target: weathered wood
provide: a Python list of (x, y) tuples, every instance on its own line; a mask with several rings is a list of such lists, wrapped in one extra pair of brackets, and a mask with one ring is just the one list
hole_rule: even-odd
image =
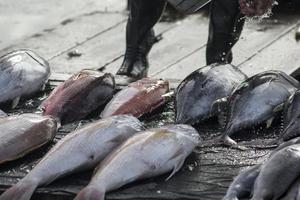
[(296, 24), (288, 29), (286, 31), (282, 36), (272, 43), (266, 48), (264, 48), (258, 51), (250, 58), (240, 65), (240, 68), (248, 74), (253, 76), (255, 72), (256, 73), (271, 69), (277, 70), (281, 70), (289, 74), (290, 74), (300, 67), (300, 46), (295, 40), (294, 36), (296, 29)]
[(95, 0), (63, 0), (65, 1), (57, 0), (46, 1), (36, 0), (15, 0), (13, 1), (1, 1), (0, 12), (0, 25), (2, 28), (0, 35), (0, 49), (22, 42), (26, 38), (33, 34), (40, 33), (45, 29), (51, 29), (55, 28), (57, 24), (68, 19), (72, 19), (77, 16), (97, 11), (106, 12), (120, 12), (126, 9), (126, 0), (103, 0), (99, 1)]
[[(126, 21), (124, 15), (119, 13), (92, 12), (66, 21), (61, 22), (61, 24), (53, 29), (49, 30), (45, 30), (44, 32), (35, 35), (20, 43), (16, 44), (8, 49), (4, 50), (5, 51), (20, 48), (29, 48), (39, 53), (46, 59), (51, 61), (54, 57), (58, 56), (79, 45), (117, 26), (118, 26)], [(52, 71), (61, 71), (68, 72), (67, 68), (63, 66), (52, 65), (50, 61)]]
[[(84, 68), (89, 68), (93, 69), (104, 68), (102, 72), (108, 72), (112, 73), (116, 72), (111, 70), (110, 63), (112, 63), (117, 59), (123, 57), (125, 49), (125, 33), (126, 23), (124, 22), (108, 31), (101, 34), (96, 37), (77, 46), (76, 49), (83, 54), (79, 57), (70, 59), (67, 52), (51, 60), (51, 65), (56, 66), (65, 65), (66, 68), (73, 71), (73, 72), (78, 71)], [(164, 33), (173, 28), (177, 25), (173, 23), (159, 23), (155, 28), (156, 34), (160, 35), (160, 34)], [(58, 72), (67, 72), (63, 69), (54, 69)], [(124, 16), (124, 19), (127, 19), (127, 16)]]
[[(281, 15), (277, 15), (270, 19), (265, 19), (261, 22), (257, 21), (252, 21), (246, 24), (245, 28), (243, 32), (240, 41), (236, 45), (233, 50), (234, 56), (233, 64), (238, 66), (242, 64), (241, 68), (246, 74), (251, 75), (262, 71), (261, 64), (265, 63), (265, 59), (262, 55), (260, 60), (255, 63), (257, 67), (242, 67), (246, 64), (243, 64), (247, 60), (260, 54), (263, 49), (267, 49), (271, 45), (284, 36), (289, 38), (292, 40), (295, 39), (289, 34), (286, 36), (285, 35), (293, 30), (298, 20), (298, 16)], [(167, 67), (159, 73), (153, 74), (156, 77), (166, 78), (164, 77), (182, 79), (192, 72), (200, 67), (205, 66), (205, 48), (199, 48), (181, 60)], [(280, 68), (284, 71), (290, 73), (294, 68), (290, 66), (285, 68)], [(288, 52), (294, 55), (300, 51), (295, 51), (296, 47), (294, 43), (292, 43), (293, 50)], [(268, 70), (273, 69), (273, 65), (267, 65), (263, 70)], [(277, 54), (274, 55), (275, 52), (268, 52), (269, 57), (276, 57)], [(268, 60), (277, 60), (273, 58)]]

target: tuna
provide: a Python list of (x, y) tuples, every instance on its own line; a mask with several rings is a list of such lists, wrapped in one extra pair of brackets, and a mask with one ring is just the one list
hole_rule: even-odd
[(0, 196), (0, 200), (29, 200), (37, 187), (41, 185), (45, 185), (59, 178), (75, 172), (91, 169), (102, 160), (102, 159), (122, 142), (136, 133), (142, 130), (142, 125), (137, 119), (131, 116), (123, 115), (115, 116), (101, 120), (96, 121), (81, 128), (72, 133), (69, 134), (57, 143), (33, 169), (21, 180), (14, 186), (9, 189)]
[(223, 200), (238, 200), (242, 198), (246, 198), (250, 196), (251, 193), (256, 179), (259, 174), (261, 169), (261, 165), (257, 165), (255, 166), (250, 168), (244, 171), (237, 176), (232, 183), (229, 188)]
[(281, 134), (280, 139), (283, 139), (281, 140), (286, 141), (298, 136), (300, 136), (300, 92), (299, 90), (293, 95), (292, 95), (286, 103), (284, 111), (284, 129)]
[(115, 86), (115, 82), (113, 76), (110, 74), (103, 74), (99, 72), (90, 70), (84, 70), (73, 76), (67, 80), (62, 84), (53, 90), (53, 91), (47, 99), (40, 106), (43, 110), (43, 115), (50, 115), (54, 117), (59, 119), (63, 124), (75, 121), (83, 118), (101, 106), (103, 106), (113, 97)]
[(0, 163), (14, 160), (21, 157), (47, 143), (50, 141), (52, 141), (57, 132), (57, 125), (56, 121), (52, 118), (48, 116), (42, 116), (35, 114), (23, 114), (19, 115), (0, 118)]
[(166, 98), (164, 96), (169, 90), (169, 85), (168, 81), (158, 79), (148, 78), (144, 78), (135, 82), (130, 84), (125, 88), (116, 94), (112, 100), (107, 104), (105, 108), (101, 114), (101, 117), (104, 118), (110, 116), (122, 114), (131, 114), (136, 117), (140, 117), (144, 114), (151, 112), (155, 109), (162, 105), (166, 102)]
[(195, 71), (185, 78), (180, 84), (177, 88), (176, 93), (175, 107), (176, 111), (176, 123), (184, 123), (193, 124), (199, 121), (201, 121), (213, 116), (220, 114), (212, 109), (213, 105), (220, 99), (226, 97), (231, 94), (234, 88), (237, 86), (247, 78), (245, 74), (236, 67), (232, 65), (228, 64), (224, 65), (216, 64), (206, 66)]
[(276, 115), (282, 111), (285, 103), (292, 94), (296, 92), (297, 88), (299, 85), (298, 81), (289, 76), (283, 72), (279, 71), (267, 71), (256, 75), (248, 79), (242, 83), (234, 90), (230, 96), (227, 101), (228, 108), (227, 117), (227, 121), (225, 129), (225, 137), (229, 136), (238, 131), (247, 128), (253, 127), (264, 122), (267, 122), (267, 126), (270, 126), (272, 121)]
[(15, 108), (18, 104), (21, 97), (26, 97), (30, 96), (35, 93), (44, 89), (50, 75), (50, 68), (48, 62), (34, 52), (29, 50), (18, 50), (9, 53), (5, 55), (0, 58), (0, 83), (1, 87), (0, 92), (0, 103), (12, 101), (12, 108)]
[(292, 145), (282, 149), (274, 154), (262, 165), (262, 168), (255, 182), (254, 187), (252, 200), (263, 200), (278, 199), (285, 194), (288, 189), (299, 176), (300, 174), (300, 144), (295, 144), (297, 145)]
[(75, 199), (78, 200), (104, 200), (105, 192), (111, 191), (117, 189), (126, 184), (143, 178), (147, 178), (163, 174), (172, 171), (167, 180), (175, 174), (182, 166), (186, 158), (193, 150), (200, 140), (198, 133), (195, 129), (187, 125), (178, 124), (180, 125), (171, 125), (160, 128), (152, 129), (146, 131), (132, 137), (116, 149), (96, 168), (95, 173), (89, 185), (80, 192)]

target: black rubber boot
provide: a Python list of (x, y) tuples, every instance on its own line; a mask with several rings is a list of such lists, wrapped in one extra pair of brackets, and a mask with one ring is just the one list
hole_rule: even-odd
[(120, 68), (117, 73), (119, 75), (125, 75), (137, 79), (139, 79), (147, 76), (149, 66), (147, 56), (152, 46), (156, 40), (154, 34), (153, 27), (158, 21), (164, 9), (166, 2), (165, 0), (130, 0), (130, 13), (127, 24), (126, 31), (126, 50), (123, 62)]
[(214, 63), (231, 63), (233, 58), (231, 49), (235, 44), (238, 40), (241, 34), (244, 24), (245, 20), (245, 16), (240, 13), (239, 4), (238, 0), (212, 0), (210, 10), (210, 14), (209, 35), (207, 44), (206, 55), (206, 60), (208, 65)]

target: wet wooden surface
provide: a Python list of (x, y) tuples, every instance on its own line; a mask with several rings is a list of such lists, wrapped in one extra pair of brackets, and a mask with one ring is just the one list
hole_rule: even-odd
[[(12, 13), (10, 17), (21, 30), (23, 26), (33, 27), (18, 35), (15, 40), (9, 38), (0, 42), (1, 51), (2, 55), (13, 49), (22, 48), (29, 48), (39, 53), (49, 61), (52, 71), (51, 84), (56, 85), (78, 71), (87, 68), (97, 69), (102, 68), (104, 72), (115, 73), (122, 61), (125, 45), (125, 30), (127, 15), (125, 8), (126, 4), (124, 0), (89, 0), (84, 2), (77, 0), (57, 1), (18, 0), (18, 5), (5, 0), (0, 5), (0, 9), (6, 10), (1, 13), (0, 25), (6, 25), (10, 14), (9, 10), (18, 9), (20, 16), (16, 17)], [(276, 137), (277, 132), (275, 128), (268, 130), (247, 130), (244, 134), (254, 136), (246, 139), (251, 142), (248, 151), (241, 151), (224, 147), (200, 147), (191, 155), (182, 169), (169, 181), (164, 181), (165, 176), (139, 182), (108, 194), (106, 199), (221, 199), (233, 177), (242, 169), (263, 161), (271, 149), (252, 147), (253, 142), (263, 148), (262, 142)], [(275, 13), (271, 18), (260, 20), (248, 20), (240, 40), (233, 50), (234, 56), (233, 64), (238, 65), (246, 74), (251, 75), (270, 69), (279, 69), (291, 74), (300, 66), (300, 45), (295, 42), (294, 35), (295, 31), (300, 22), (300, 13), (289, 11)], [(198, 68), (205, 65), (205, 50), (208, 32), (208, 20), (206, 11), (204, 11), (175, 22), (161, 22), (155, 27), (156, 33), (161, 35), (162, 39), (154, 46), (149, 56), (150, 62), (150, 75), (171, 80), (174, 87), (187, 75)], [(38, 189), (34, 196), (35, 199), (71, 199), (90, 179), (91, 171), (70, 176)], [(0, 167), (0, 192), (15, 183), (27, 173), (53, 144), (51, 144), (17, 161)], [(155, 127), (174, 122), (174, 110), (171, 104), (142, 119), (148, 127)], [(219, 128), (214, 120), (208, 123), (195, 126), (204, 138), (210, 138), (218, 133)], [(34, 111), (40, 101), (38, 98), (33, 101), (24, 102), (23, 107), (31, 107), (27, 110), (22, 110), (22, 104), (16, 112), (22, 111), (29, 112)], [(75, 123), (62, 128), (56, 138), (55, 142), (76, 127), (79, 123)], [(76, 49), (82, 56), (69, 58), (68, 53)], [(12, 32), (16, 30), (12, 26), (6, 30)], [(44, 21), (30, 20), (32, 19), (44, 19)], [(90, 119), (96, 119), (94, 114)], [(39, 98), (44, 98), (43, 93)], [(27, 16), (22, 20), (22, 16)]]

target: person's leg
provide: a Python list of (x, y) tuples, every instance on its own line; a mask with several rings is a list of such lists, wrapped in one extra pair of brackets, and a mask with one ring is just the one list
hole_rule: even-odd
[(241, 34), (245, 20), (245, 16), (240, 13), (239, 4), (238, 0), (212, 0), (211, 4), (210, 13), (209, 35), (208, 40), (206, 52), (206, 60), (207, 64), (218, 63), (232, 63), (232, 54), (231, 49), (235, 44), (238, 40)]
[(125, 75), (136, 78), (141, 78), (147, 76), (148, 67), (148, 63), (147, 56), (155, 40), (154, 32), (152, 28), (158, 21), (162, 13), (165, 6), (166, 2), (165, 0), (129, 0), (130, 4), (129, 6), (130, 10), (130, 14), (128, 20), (126, 30), (126, 50), (123, 62), (117, 74), (120, 75)]

